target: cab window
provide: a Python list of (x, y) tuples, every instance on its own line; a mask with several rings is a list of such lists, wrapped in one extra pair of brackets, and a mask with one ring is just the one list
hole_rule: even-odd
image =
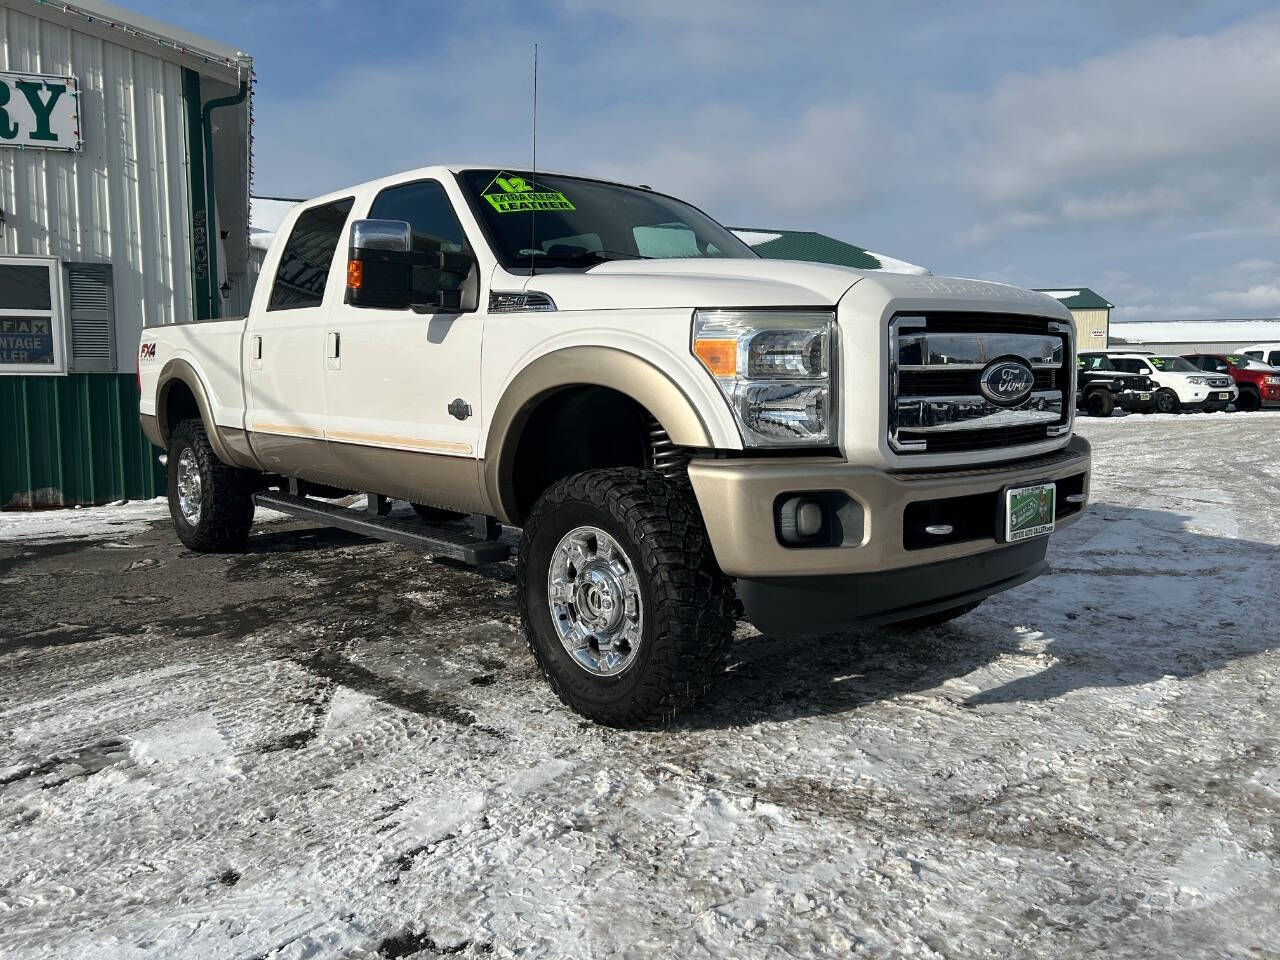
[(1115, 369), (1125, 373), (1136, 374), (1150, 374), (1151, 370), (1144, 361), (1133, 358), (1111, 358)]
[[(417, 251), (459, 253), (469, 251), (467, 239), (443, 186), (438, 181), (424, 180), (386, 188), (377, 195), (368, 213), (368, 218), (404, 221), (410, 225), (413, 249)], [(464, 276), (425, 267), (414, 267), (414, 287), (428, 290), (458, 290), (466, 280)]]
[(353, 197), (307, 209), (299, 215), (290, 234), (278, 266), (267, 307), (269, 311), (320, 306), (337, 244), (353, 204)]

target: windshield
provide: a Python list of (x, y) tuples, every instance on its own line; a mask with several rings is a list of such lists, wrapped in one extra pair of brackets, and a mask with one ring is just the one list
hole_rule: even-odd
[(1269, 365), (1257, 360), (1242, 356), (1232, 355), (1226, 357), (1226, 360), (1234, 366), (1243, 369), (1262, 372), (1270, 372), (1275, 369)]
[(1198, 373), (1203, 371), (1181, 357), (1165, 356), (1154, 356), (1149, 358), (1152, 365), (1158, 370), (1171, 372)]
[(608, 260), (705, 257), (720, 258), (754, 258), (758, 255), (729, 231), (688, 204), (647, 190), (553, 174), (532, 175), (521, 170), (464, 170), (458, 177), (474, 212), (480, 220), (500, 262), (507, 269), (535, 267), (585, 268)]

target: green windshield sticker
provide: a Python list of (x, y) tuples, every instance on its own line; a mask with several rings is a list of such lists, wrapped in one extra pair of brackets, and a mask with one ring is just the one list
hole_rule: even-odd
[(550, 210), (574, 211), (576, 207), (560, 192), (543, 190), (535, 183), (522, 177), (509, 175), (503, 172), (483, 192), (484, 197), (498, 213), (509, 213)]

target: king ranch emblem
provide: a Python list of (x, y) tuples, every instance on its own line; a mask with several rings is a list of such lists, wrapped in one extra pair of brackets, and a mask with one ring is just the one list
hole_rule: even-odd
[(1000, 406), (1012, 406), (1018, 404), (1030, 394), (1034, 385), (1034, 373), (1028, 364), (1017, 358), (1002, 358), (994, 361), (982, 370), (979, 376), (979, 390), (986, 399)]

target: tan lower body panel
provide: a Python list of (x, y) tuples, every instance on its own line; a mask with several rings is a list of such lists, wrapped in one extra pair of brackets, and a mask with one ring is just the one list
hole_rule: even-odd
[[(968, 470), (922, 474), (895, 474), (827, 458), (694, 460), (688, 471), (719, 565), (728, 575), (740, 577), (776, 577), (860, 573), (908, 567), (989, 551), (1005, 545), (996, 542), (992, 517), (993, 537), (932, 548), (908, 550), (903, 545), (904, 510), (909, 502), (992, 492), (1005, 486), (1061, 479), (1085, 472), (1084, 492), (1088, 494), (1089, 444), (1077, 437), (1062, 452), (1024, 464), (982, 466)], [(785, 547), (775, 533), (774, 503), (781, 494), (810, 491), (841, 491), (862, 506), (864, 513), (862, 541), (827, 547)], [(1060, 529), (1078, 520), (1083, 510), (1057, 521)]]
[(483, 461), (468, 458), (254, 431), (251, 437), (253, 449), (266, 468), (282, 474), (354, 491), (368, 491), (403, 500), (464, 512), (492, 513), (483, 489)]

